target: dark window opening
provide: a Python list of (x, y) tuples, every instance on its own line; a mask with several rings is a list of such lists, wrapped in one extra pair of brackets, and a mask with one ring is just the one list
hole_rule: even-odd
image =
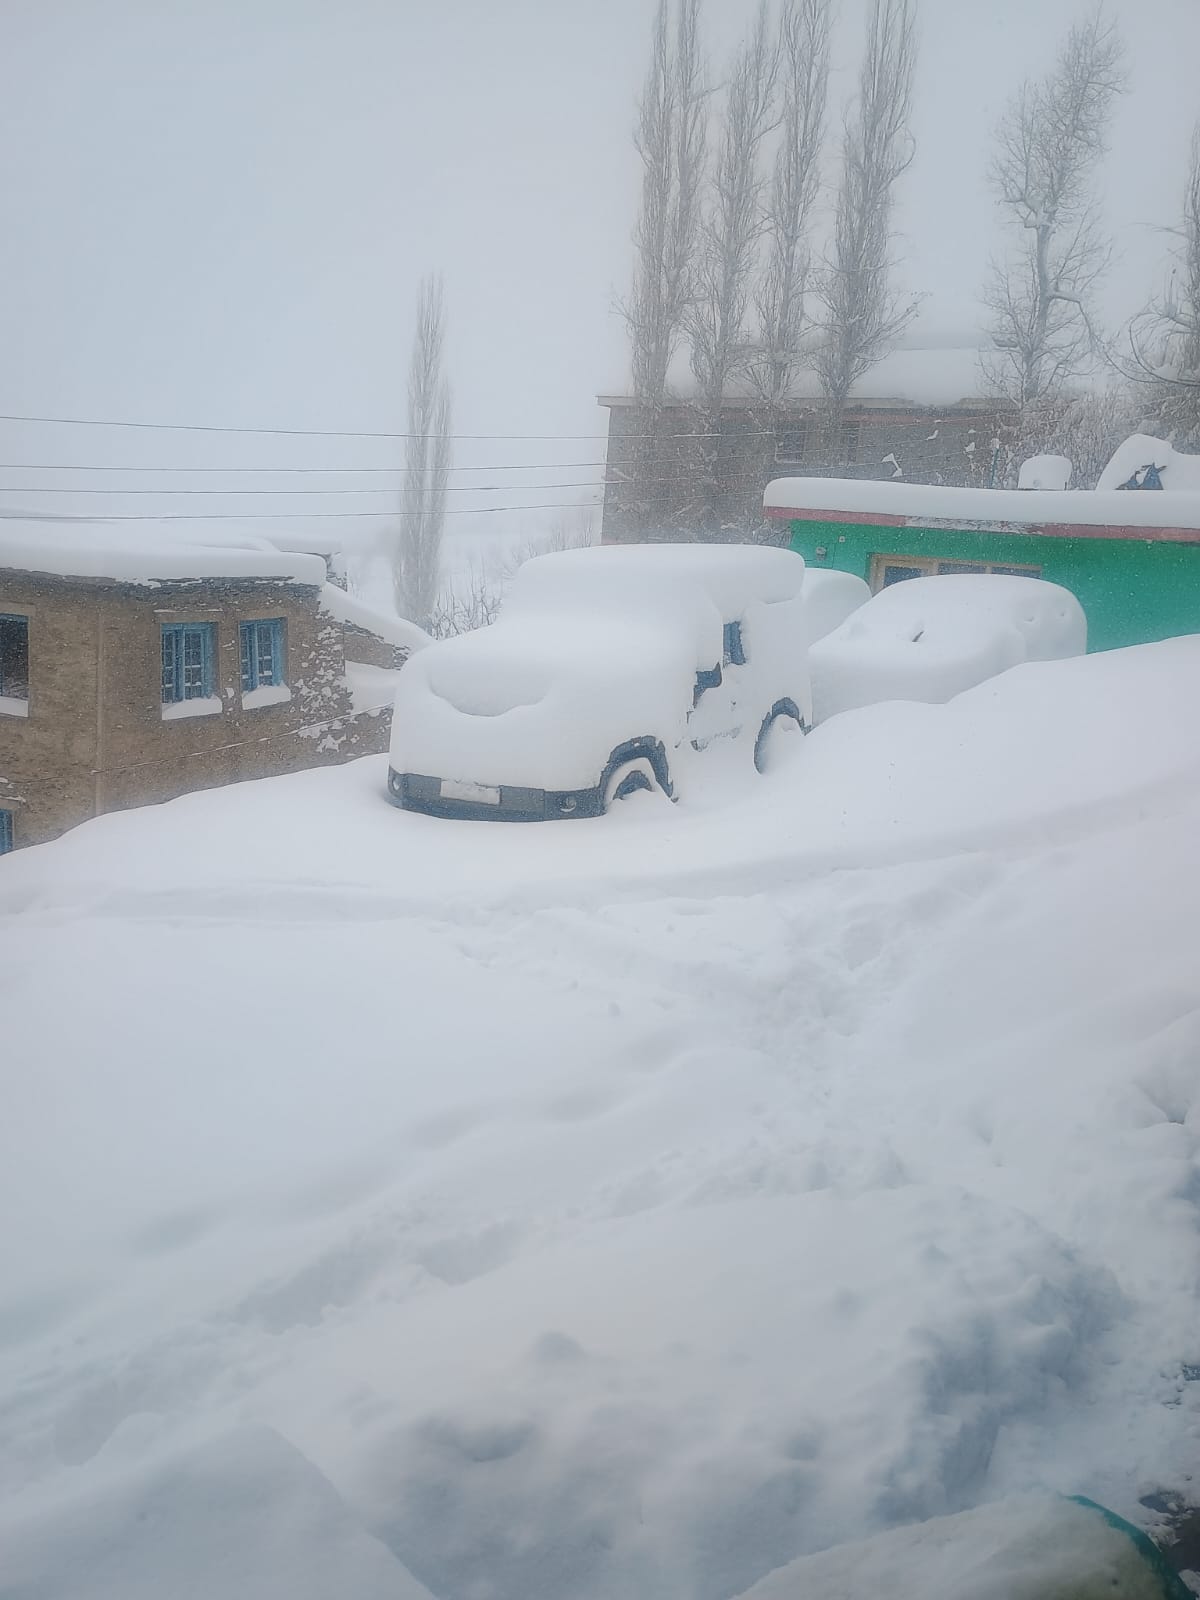
[(213, 693), (213, 670), (215, 651), (215, 624), (171, 624), (162, 626), (162, 703), (171, 704), (193, 699), (211, 697)]
[(842, 421), (839, 442), (839, 461), (843, 464), (856, 464), (860, 461), (861, 439), (861, 421), (857, 420)]
[(724, 625), (723, 634), (723, 665), (743, 665), (746, 661), (740, 621), (735, 621)]
[(992, 574), (1036, 578), (1041, 578), (1041, 567), (1033, 564), (1000, 564), (946, 560), (931, 557), (875, 554), (870, 558), (869, 581), (873, 592), (902, 581), (933, 575)]
[(887, 563), (883, 566), (882, 581), (882, 587), (890, 586), (896, 583), (916, 578), (925, 575), (925, 568), (891, 563)]
[(13, 850), (14, 846), (13, 813), (6, 810), (0, 810), (0, 854), (8, 853)]
[(0, 698), (27, 700), (29, 691), (28, 619), (24, 616), (2, 615), (0, 619)]
[(693, 709), (697, 706), (702, 696), (708, 689), (720, 686), (722, 679), (722, 670), (720, 664), (712, 669), (697, 671), (693, 695)]
[(811, 451), (810, 427), (807, 420), (801, 420), (776, 429), (775, 460), (777, 464), (801, 464), (809, 460)]
[(284, 619), (271, 619), (240, 624), (241, 679), (243, 692), (249, 692), (262, 687), (282, 686), (285, 682), (284, 657)]

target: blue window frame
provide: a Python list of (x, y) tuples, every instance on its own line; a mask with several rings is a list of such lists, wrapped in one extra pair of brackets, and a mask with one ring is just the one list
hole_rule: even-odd
[(284, 633), (284, 619), (269, 619), (242, 623), (240, 629), (241, 675), (243, 693), (263, 687), (277, 686), (285, 684)]
[(214, 690), (215, 625), (186, 623), (162, 625), (162, 703), (171, 704), (193, 699), (212, 697)]
[(0, 854), (8, 853), (14, 849), (13, 814), (9, 811), (0, 809)]

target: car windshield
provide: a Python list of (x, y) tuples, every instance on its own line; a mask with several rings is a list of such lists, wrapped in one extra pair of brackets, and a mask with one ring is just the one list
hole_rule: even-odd
[(0, 7), (3, 243), (0, 411), (0, 1600), (1183, 1600), (1200, 1576), (1200, 0), (202, 0), (14, 0)]

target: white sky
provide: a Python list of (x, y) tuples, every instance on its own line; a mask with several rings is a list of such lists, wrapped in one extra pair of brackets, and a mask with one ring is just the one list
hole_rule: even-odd
[[(623, 338), (613, 307), (628, 278), (637, 175), (628, 132), (644, 65), (653, 0), (450, 0), (424, 8), (396, 0), (8, 0), (0, 10), (0, 195), (5, 223), (0, 250), (0, 409), (10, 412), (346, 429), (404, 429), (407, 346), (418, 277), (432, 267), (446, 274), (457, 429), (462, 433), (601, 434), (606, 418), (593, 397), (624, 380)], [(995, 207), (982, 182), (990, 126), (1022, 74), (1039, 69), (1079, 6), (1070, 0), (921, 0), (922, 42), (915, 128), (919, 148), (899, 206), (905, 279), (927, 296), (922, 317), (930, 335), (970, 333), (980, 321), (976, 293), (997, 238)], [(1128, 44), (1130, 87), (1115, 121), (1104, 189), (1119, 254), (1106, 298), (1113, 320), (1131, 312), (1153, 287), (1183, 180), (1200, 48), (1198, 0), (1109, 0)], [(265, 440), (0, 427), (6, 460), (398, 464), (400, 447), (384, 442)], [(599, 461), (597, 444), (495, 442), (461, 447), (458, 461)], [(855, 70), (866, 0), (843, 0), (834, 91), (843, 95)], [(737, 0), (708, 0), (708, 30), (715, 61), (727, 52), (751, 7)], [(528, 473), (546, 484), (596, 478), (598, 471)], [(587, 500), (578, 489), (521, 498)]]

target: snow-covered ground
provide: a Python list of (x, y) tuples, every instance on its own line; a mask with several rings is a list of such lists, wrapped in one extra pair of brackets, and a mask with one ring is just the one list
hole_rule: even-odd
[(0, 1595), (45, 1600), (326, 1600), (731, 1600), (789, 1562), (887, 1529), (1035, 1489), (1085, 1494), (1145, 1523), (1140, 1495), (1190, 1489), (1200, 1447), (1200, 1343), (1196, 1240), (1200, 1194), (1200, 742), (1200, 638), (1020, 667), (942, 706), (891, 704), (845, 714), (812, 734), (766, 779), (744, 772), (680, 807), (638, 795), (619, 815), (537, 827), (437, 822), (386, 805), (384, 758), (221, 790), (106, 819), (0, 862), (3, 1112), (0, 1135)]

